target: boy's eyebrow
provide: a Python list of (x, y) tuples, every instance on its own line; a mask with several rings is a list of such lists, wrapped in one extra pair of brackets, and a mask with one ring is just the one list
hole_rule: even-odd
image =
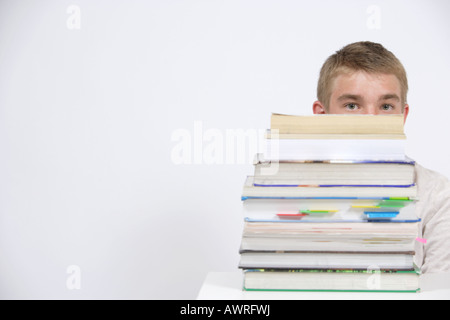
[[(363, 100), (362, 96), (353, 94), (344, 94), (338, 97), (338, 101), (348, 100), (352, 100), (357, 101)], [(393, 93), (389, 93), (391, 94), (387, 94), (380, 96), (379, 101), (386, 100), (394, 99), (395, 100), (400, 101), (400, 99), (398, 95)]]
[(355, 101), (362, 100), (362, 97), (360, 95), (350, 94), (344, 94), (338, 97), (338, 101), (347, 100), (353, 100)]
[(381, 95), (379, 99), (380, 101), (383, 100), (388, 100), (393, 99), (399, 101), (400, 101), (400, 99), (398, 95), (396, 94), (386, 94), (382, 96)]

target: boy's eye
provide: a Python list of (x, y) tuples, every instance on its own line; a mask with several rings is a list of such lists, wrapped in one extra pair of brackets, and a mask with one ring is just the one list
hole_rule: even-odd
[(394, 109), (395, 108), (391, 105), (389, 104), (385, 104), (383, 105), (382, 106), (382, 110), (385, 111), (390, 111)]
[(348, 110), (353, 111), (359, 108), (358, 107), (357, 105), (353, 103), (348, 103), (350, 104), (346, 104), (345, 107)]

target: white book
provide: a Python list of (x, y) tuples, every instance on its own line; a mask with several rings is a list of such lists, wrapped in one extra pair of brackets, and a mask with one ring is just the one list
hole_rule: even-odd
[(246, 269), (366, 269), (372, 266), (376, 266), (380, 269), (413, 270), (414, 266), (414, 258), (413, 253), (360, 253), (338, 252), (279, 252), (264, 252), (260, 251), (254, 252), (246, 251), (248, 252), (241, 252), (240, 257), (239, 268)]
[(359, 223), (355, 222), (343, 223), (331, 223), (321, 222), (317, 223), (283, 222), (257, 222), (245, 221), (241, 242), (241, 251), (290, 251), (313, 252), (414, 252), (416, 239), (418, 235), (419, 222), (405, 223)]
[(394, 197), (417, 198), (417, 186), (413, 185), (409, 187), (391, 187), (387, 188), (383, 187), (358, 187), (354, 186), (332, 187), (318, 187), (308, 186), (290, 187), (268, 186), (254, 186), (254, 176), (248, 176), (244, 183), (242, 194), (242, 200), (253, 198), (299, 198), (322, 197), (348, 197), (377, 198)]
[(271, 222), (282, 221), (315, 222), (368, 222), (372, 221), (393, 222), (416, 222), (421, 220), (417, 216), (415, 208), (416, 204), (416, 200), (396, 199), (351, 199), (340, 198), (318, 199), (306, 198), (304, 199), (248, 199), (243, 201), (242, 212), (243, 217), (248, 221), (267, 221)]
[(365, 238), (357, 239), (338, 237), (316, 237), (312, 238), (290, 237), (281, 237), (273, 236), (269, 237), (261, 236), (246, 237), (241, 238), (241, 250), (262, 251), (312, 251), (341, 252), (341, 251), (350, 252), (406, 252), (415, 250), (415, 240), (407, 237), (402, 239), (396, 238), (389, 240), (385, 240), (372, 236), (366, 236)]
[(395, 160), (402, 161), (406, 159), (405, 153), (406, 143), (406, 139), (264, 139), (264, 158), (269, 161), (284, 160), (375, 160)]
[[(257, 154), (254, 163), (254, 182), (255, 186), (362, 186), (391, 187), (407, 187), (415, 184), (415, 162), (410, 159), (403, 161), (327, 161), (303, 161), (287, 162), (281, 161), (277, 163), (273, 163), (264, 159), (261, 154)], [(269, 170), (272, 166), (276, 166), (275, 170)], [(270, 174), (266, 174), (268, 170)]]

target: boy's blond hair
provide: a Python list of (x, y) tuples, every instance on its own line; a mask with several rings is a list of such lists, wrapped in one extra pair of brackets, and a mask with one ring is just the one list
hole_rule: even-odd
[(407, 101), (408, 84), (406, 72), (402, 64), (393, 53), (384, 48), (381, 44), (366, 41), (353, 43), (346, 46), (329, 57), (325, 62), (321, 69), (317, 89), (317, 98), (325, 107), (328, 111), (334, 79), (340, 74), (357, 71), (364, 71), (371, 74), (375, 73), (392, 74), (396, 76), (399, 80), (401, 89), (402, 111)]

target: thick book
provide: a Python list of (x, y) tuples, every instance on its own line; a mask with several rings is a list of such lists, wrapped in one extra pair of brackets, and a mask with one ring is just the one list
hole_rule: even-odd
[(399, 160), (401, 161), (406, 159), (405, 153), (406, 149), (406, 140), (402, 139), (341, 139), (332, 138), (328, 139), (263, 139), (263, 148), (264, 158), (268, 160), (288, 161), (305, 160), (385, 160), (390, 161)]
[(245, 221), (240, 248), (241, 252), (250, 251), (289, 251), (314, 252), (414, 252), (416, 239), (418, 235), (419, 221), (406, 223), (401, 222), (395, 223), (384, 223), (378, 222), (364, 223), (352, 222), (344, 223), (310, 222), (306, 223), (296, 222), (265, 222)]
[(415, 222), (419, 221), (416, 211), (416, 201), (404, 198), (369, 199), (335, 198), (323, 198), (319, 199), (248, 199), (243, 201), (242, 212), (243, 217), (248, 221), (288, 222), (286, 221), (311, 222), (373, 222), (377, 221), (394, 223), (395, 222)]
[(368, 186), (364, 187), (352, 186), (330, 186), (326, 187), (316, 186), (298, 186), (294, 187), (290, 186), (255, 186), (254, 180), (254, 176), (248, 176), (245, 180), (241, 196), (241, 200), (254, 199), (272, 199), (309, 198), (394, 198), (409, 198), (413, 199), (417, 197), (417, 186), (413, 185), (399, 188), (393, 187), (388, 188), (377, 186)]
[[(415, 184), (415, 163), (413, 159), (408, 159), (401, 161), (357, 161), (353, 160), (341, 161), (317, 161), (312, 160), (296, 161), (291, 162), (281, 161), (275, 164), (272, 162), (264, 159), (262, 154), (258, 154), (255, 158), (254, 163), (254, 180), (253, 182), (255, 186), (272, 186), (293, 187), (308, 186), (327, 187), (331, 186), (382, 187), (409, 187)], [(269, 169), (276, 165), (278, 170), (271, 172)]]
[(272, 113), (270, 129), (275, 130), (280, 134), (389, 134), (400, 135), (404, 134), (404, 119), (403, 115), (344, 115), (328, 114), (301, 116), (302, 115), (289, 115)]
[(239, 268), (244, 269), (355, 269), (364, 270), (376, 265), (381, 270), (397, 269), (398, 270), (414, 270), (414, 252), (396, 252), (392, 253), (376, 252), (367, 253), (353, 252), (307, 252), (285, 251), (240, 251), (240, 257)]
[(364, 270), (280, 270), (254, 269), (248, 269), (244, 271), (244, 290), (283, 291), (341, 291), (364, 292), (416, 292), (420, 291), (419, 277), (420, 273), (418, 270), (407, 271), (399, 270), (376, 270), (372, 269)]

